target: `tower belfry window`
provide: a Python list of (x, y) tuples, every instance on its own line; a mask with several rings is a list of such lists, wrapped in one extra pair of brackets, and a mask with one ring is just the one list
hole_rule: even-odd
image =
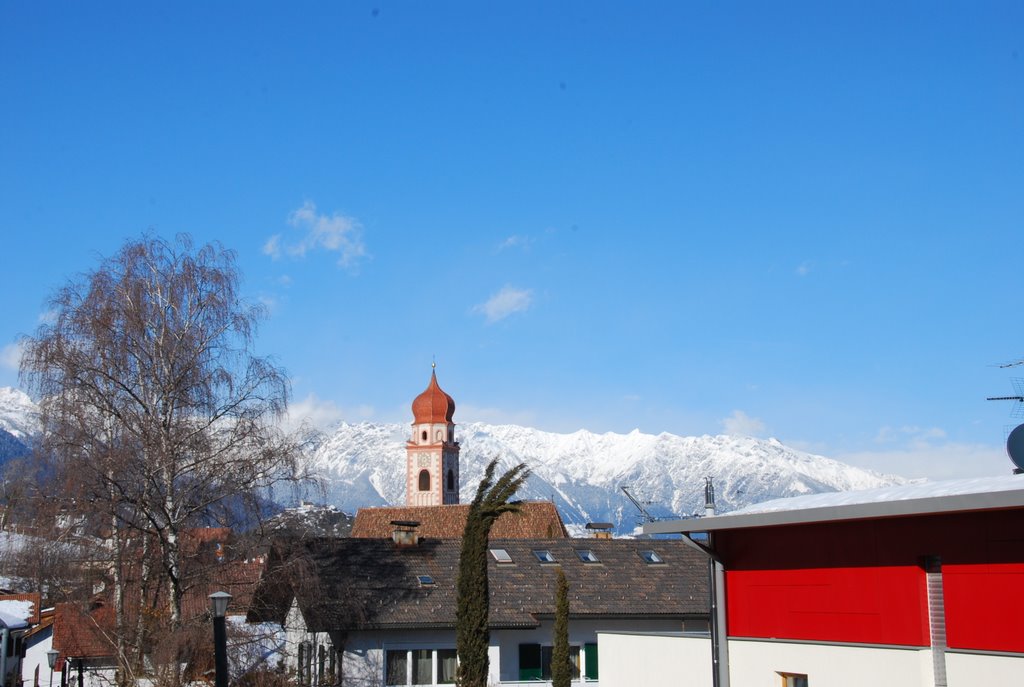
[(426, 442), (428, 438), (428, 434), (426, 430), (423, 430), (421, 436), (422, 441)]
[(425, 469), (420, 471), (418, 481), (418, 490), (422, 492), (430, 491), (430, 474), (428, 470)]
[(454, 473), (452, 469), (449, 469), (447, 473), (447, 491), (455, 491), (455, 486)]

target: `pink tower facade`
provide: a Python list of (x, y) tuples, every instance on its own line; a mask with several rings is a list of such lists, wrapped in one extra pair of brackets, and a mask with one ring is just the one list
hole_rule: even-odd
[(412, 403), (413, 419), (411, 437), (407, 444), (407, 467), (406, 482), (408, 506), (425, 506), (459, 504), (459, 444), (455, 440), (453, 416), (455, 409), (454, 400), (438, 386), (435, 370), (433, 371), (429, 385)]

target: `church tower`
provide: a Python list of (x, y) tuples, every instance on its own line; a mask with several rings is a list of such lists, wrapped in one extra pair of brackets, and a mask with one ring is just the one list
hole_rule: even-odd
[(432, 371), (432, 377), (426, 390), (416, 397), (412, 404), (413, 418), (411, 439), (407, 443), (407, 506), (429, 506), (459, 503), (459, 444), (455, 441), (453, 416), (455, 408), (454, 400), (439, 387), (436, 378), (436, 371)]

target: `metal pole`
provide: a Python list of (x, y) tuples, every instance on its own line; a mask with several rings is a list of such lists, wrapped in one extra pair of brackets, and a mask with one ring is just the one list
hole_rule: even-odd
[(224, 616), (215, 617), (213, 619), (215, 650), (215, 670), (216, 674), (215, 687), (228, 687), (228, 670), (226, 644), (226, 621)]
[(7, 662), (9, 635), (9, 630), (5, 624), (3, 628), (0, 632), (0, 643), (2, 643), (2, 650), (0, 650), (0, 687), (6, 687), (7, 669)]

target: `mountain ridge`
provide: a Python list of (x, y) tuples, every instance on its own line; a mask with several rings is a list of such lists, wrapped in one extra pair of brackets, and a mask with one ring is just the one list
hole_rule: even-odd
[[(597, 433), (584, 429), (569, 433), (557, 433), (515, 425), (472, 422), (456, 425), (456, 437), (460, 444), (460, 500), (469, 503), (489, 459), (498, 457), (503, 470), (524, 461), (534, 473), (517, 496), (524, 499), (541, 499), (554, 501), (571, 531), (579, 532), (587, 522), (612, 522), (619, 534), (631, 533), (641, 514), (621, 490), (626, 485), (654, 517), (681, 517), (703, 512), (705, 477), (714, 479), (719, 513), (767, 500), (805, 494), (863, 489), (907, 483), (902, 477), (871, 472), (821, 456), (789, 448), (777, 440), (725, 435), (681, 436), (668, 433)], [(405, 504), (406, 443), (411, 431), (408, 424), (363, 422), (342, 422), (313, 438), (310, 459), (324, 486), (324, 503), (351, 513), (361, 507)], [(22, 390), (0, 387), (0, 436), (14, 453), (31, 444), (39, 429), (38, 408)]]
[[(467, 423), (456, 426), (456, 437), (460, 442), (460, 499), (470, 501), (487, 462), (497, 455), (503, 469), (524, 461), (534, 473), (518, 495), (525, 499), (549, 499), (556, 503), (568, 525), (579, 529), (588, 522), (612, 522), (620, 534), (631, 531), (639, 513), (620, 489), (628, 485), (638, 497), (649, 503), (648, 510), (656, 517), (685, 516), (703, 512), (705, 476), (714, 479), (720, 513), (764, 500), (804, 494), (862, 489), (906, 483), (904, 477), (880, 474), (786, 447), (779, 440), (721, 435), (684, 437), (665, 432), (656, 435), (639, 432), (598, 434), (584, 429), (566, 435), (513, 425)], [(405, 444), (410, 434), (407, 426), (394, 423), (341, 423), (323, 437), (311, 455), (318, 472), (324, 479), (327, 502), (347, 510), (370, 505), (397, 505), (405, 502)]]

